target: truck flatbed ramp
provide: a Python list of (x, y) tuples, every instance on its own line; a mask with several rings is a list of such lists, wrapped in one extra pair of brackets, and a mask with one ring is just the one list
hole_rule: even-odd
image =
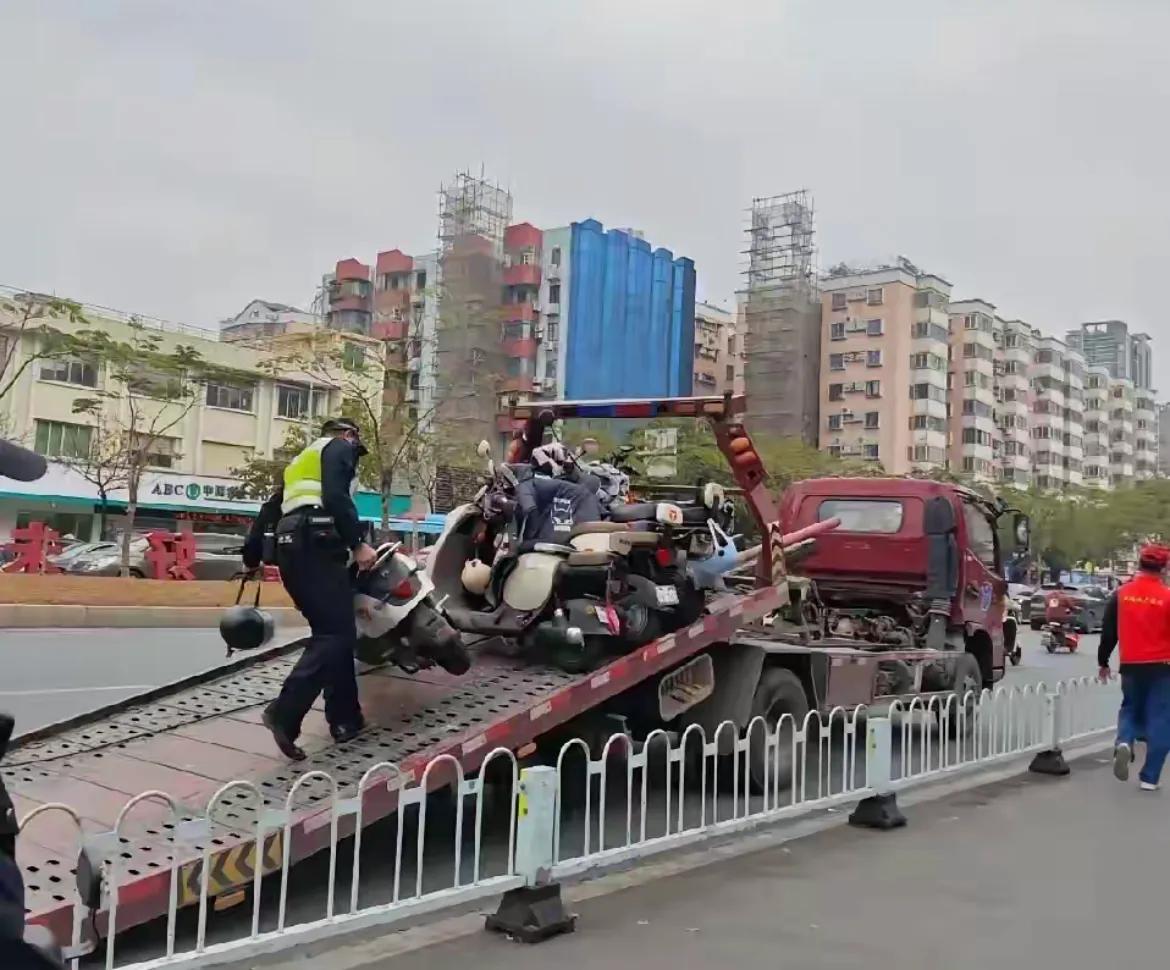
[[(227, 781), (248, 781), (264, 795), (264, 807), (245, 789), (225, 797), (212, 820), (210, 892), (217, 894), (248, 884), (258, 812), (283, 809), (292, 785), (307, 772), (324, 771), (337, 781), (341, 798), (355, 798), (360, 778), (373, 766), (390, 761), (400, 770), (401, 785), (417, 783), (427, 762), (449, 754), (468, 772), (476, 770), (489, 752), (502, 747), (516, 752), (544, 733), (709, 646), (732, 639), (736, 629), (780, 607), (785, 598), (781, 587), (767, 586), (745, 595), (721, 597), (709, 604), (709, 614), (690, 627), (642, 646), (587, 675), (574, 674), (479, 652), (469, 673), (459, 678), (431, 668), (412, 676), (384, 668), (359, 678), (361, 699), (370, 727), (352, 742), (337, 746), (330, 737), (319, 704), (306, 719), (301, 740), (309, 758), (293, 765), (281, 758), (260, 718), (264, 704), (275, 696), (296, 658), (295, 652), (182, 682), (14, 743), (2, 775), (22, 818), (41, 805), (64, 803), (80, 813), (87, 836), (110, 831), (127, 800), (149, 789), (168, 793), (177, 803), (176, 813), (157, 801), (140, 802), (124, 824), (117, 870), (119, 931), (166, 913), (175, 825), (203, 816), (209, 798)], [(75, 905), (74, 876), (80, 837), (73, 822), (64, 812), (39, 814), (21, 834), (18, 855), (25, 880), (30, 920), (49, 926), (61, 940), (72, 938)], [(322, 778), (301, 784), (289, 825), (289, 846), (282, 846), (280, 828), (267, 836), (262, 857), (266, 872), (279, 867), (286, 847), (293, 864), (329, 846), (331, 787)], [(178, 853), (180, 906), (197, 902), (204, 844), (180, 841)], [(370, 783), (361, 793), (362, 825), (369, 825), (397, 809), (397, 786)], [(353, 833), (353, 814), (338, 822), (343, 836)], [(105, 918), (99, 912), (96, 924), (104, 934)]]

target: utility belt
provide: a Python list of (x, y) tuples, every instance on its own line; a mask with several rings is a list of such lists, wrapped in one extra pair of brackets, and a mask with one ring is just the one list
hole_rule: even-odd
[[(317, 506), (311, 506), (294, 510), (280, 519), (272, 536), (271, 553), (273, 563), (278, 558), (280, 549), (291, 551), (301, 549), (316, 552), (343, 559), (347, 557), (348, 551), (336, 527), (333, 517)], [(269, 562), (267, 541), (264, 561)]]

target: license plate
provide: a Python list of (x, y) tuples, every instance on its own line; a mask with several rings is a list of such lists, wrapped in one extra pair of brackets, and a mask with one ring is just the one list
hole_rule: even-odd
[(659, 606), (671, 606), (679, 604), (679, 597), (677, 588), (670, 585), (661, 585), (656, 587), (656, 592), (657, 602)]

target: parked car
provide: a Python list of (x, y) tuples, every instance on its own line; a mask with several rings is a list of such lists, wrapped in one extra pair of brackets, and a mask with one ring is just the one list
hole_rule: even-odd
[(112, 542), (106, 541), (104, 542), (83, 542), (71, 544), (59, 553), (48, 557), (48, 562), (62, 569), (67, 569), (69, 563), (80, 557), (100, 552), (104, 550), (116, 550), (116, 545)]
[(1007, 596), (1014, 601), (1018, 609), (1018, 619), (1022, 622), (1028, 622), (1030, 616), (1031, 600), (1034, 590), (1032, 585), (1018, 583), (1008, 583)]
[(1030, 601), (1029, 624), (1033, 630), (1040, 630), (1046, 622), (1049, 609), (1059, 608), (1068, 615), (1068, 624), (1080, 632), (1089, 633), (1100, 631), (1102, 625), (1105, 606), (1109, 595), (1107, 589), (1094, 585), (1076, 585), (1055, 583), (1041, 585), (1033, 594)]
[[(197, 580), (228, 580), (242, 569), (241, 557), (243, 538), (237, 535), (213, 533), (195, 533), (196, 556), (191, 571)], [(64, 564), (63, 569), (72, 574), (99, 576), (116, 576), (120, 574), (121, 547), (119, 542), (97, 544), (97, 548), (79, 554)], [(149, 542), (145, 536), (138, 536), (131, 539), (129, 569), (131, 576), (141, 578), (151, 575), (151, 568), (146, 558)]]

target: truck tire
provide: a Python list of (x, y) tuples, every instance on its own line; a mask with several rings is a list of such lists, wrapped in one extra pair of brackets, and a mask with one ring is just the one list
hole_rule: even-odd
[(972, 714), (983, 687), (983, 677), (979, 661), (972, 655), (966, 652), (955, 661), (950, 688), (955, 699), (950, 706), (949, 722), (952, 733), (959, 725), (959, 711), (967, 695), (971, 693), (971, 699), (966, 702), (967, 712), (967, 729), (971, 728), (973, 719)]
[[(770, 734), (774, 732), (783, 714), (790, 714), (793, 728), (800, 729), (810, 708), (803, 685), (795, 673), (775, 665), (763, 670), (753, 697), (750, 720), (760, 716), (765, 720)], [(753, 790), (758, 793), (764, 792), (765, 778), (771, 780), (771, 766), (766, 766), (766, 756), (761, 732), (757, 729), (752, 738), (752, 745), (748, 753), (748, 769)], [(778, 766), (781, 790), (791, 785), (794, 767), (792, 755), (792, 731), (787, 720), (781, 733)]]

